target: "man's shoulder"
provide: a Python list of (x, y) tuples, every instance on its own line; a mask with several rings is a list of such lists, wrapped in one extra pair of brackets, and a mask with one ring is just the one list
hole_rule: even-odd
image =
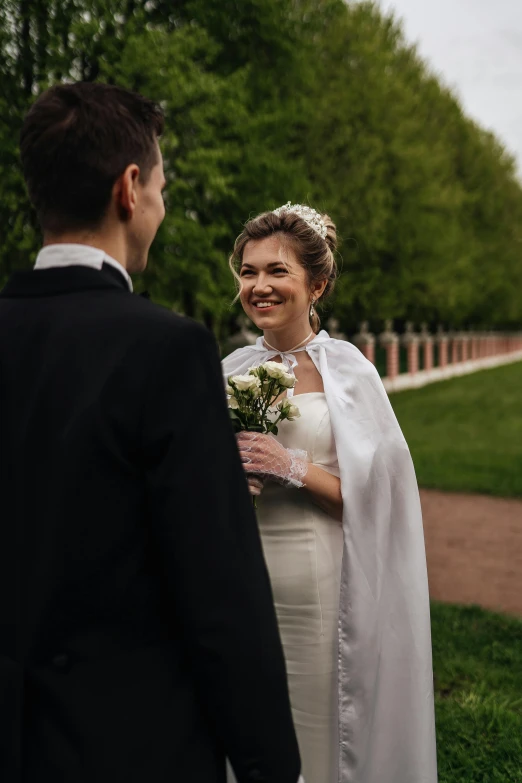
[(151, 337), (165, 341), (182, 341), (188, 346), (215, 342), (213, 335), (205, 326), (189, 317), (180, 314), (140, 296), (128, 297), (126, 307), (131, 308), (135, 328)]

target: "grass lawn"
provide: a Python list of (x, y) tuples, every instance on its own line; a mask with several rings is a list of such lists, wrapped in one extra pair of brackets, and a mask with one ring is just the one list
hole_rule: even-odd
[(461, 607), (433, 602), (432, 607), (432, 623), (439, 772), (439, 783), (520, 783), (522, 779), (522, 620), (485, 611), (475, 607)]
[(411, 450), (420, 486), (444, 490), (477, 492), (502, 496), (522, 496), (522, 361), (511, 365), (477, 372), (470, 375), (432, 384), (420, 389), (391, 394), (390, 400)]

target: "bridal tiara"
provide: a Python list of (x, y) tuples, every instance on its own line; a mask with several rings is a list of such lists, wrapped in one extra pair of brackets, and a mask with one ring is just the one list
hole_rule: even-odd
[(293, 213), (302, 219), (317, 233), (324, 239), (326, 239), (327, 233), (327, 227), (321, 215), (314, 209), (308, 206), (300, 204), (294, 204), (293, 206), (289, 200), (286, 204), (272, 211), (273, 213), (278, 216), (283, 212), (288, 212)]

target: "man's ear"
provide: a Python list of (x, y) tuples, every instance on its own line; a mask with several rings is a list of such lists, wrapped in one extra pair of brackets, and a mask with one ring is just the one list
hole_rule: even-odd
[(135, 164), (130, 164), (114, 184), (113, 195), (117, 209), (122, 220), (127, 220), (131, 219), (136, 209), (138, 199), (137, 196), (137, 184), (139, 179), (140, 171), (139, 167)]

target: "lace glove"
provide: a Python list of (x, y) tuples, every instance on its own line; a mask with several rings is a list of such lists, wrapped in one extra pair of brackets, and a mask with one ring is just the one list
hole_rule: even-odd
[(308, 470), (307, 456), (306, 451), (287, 449), (278, 442), (274, 436), (260, 433), (242, 431), (236, 436), (244, 469), (247, 475), (256, 474), (273, 480), (286, 486), (298, 488), (304, 486), (303, 480)]

